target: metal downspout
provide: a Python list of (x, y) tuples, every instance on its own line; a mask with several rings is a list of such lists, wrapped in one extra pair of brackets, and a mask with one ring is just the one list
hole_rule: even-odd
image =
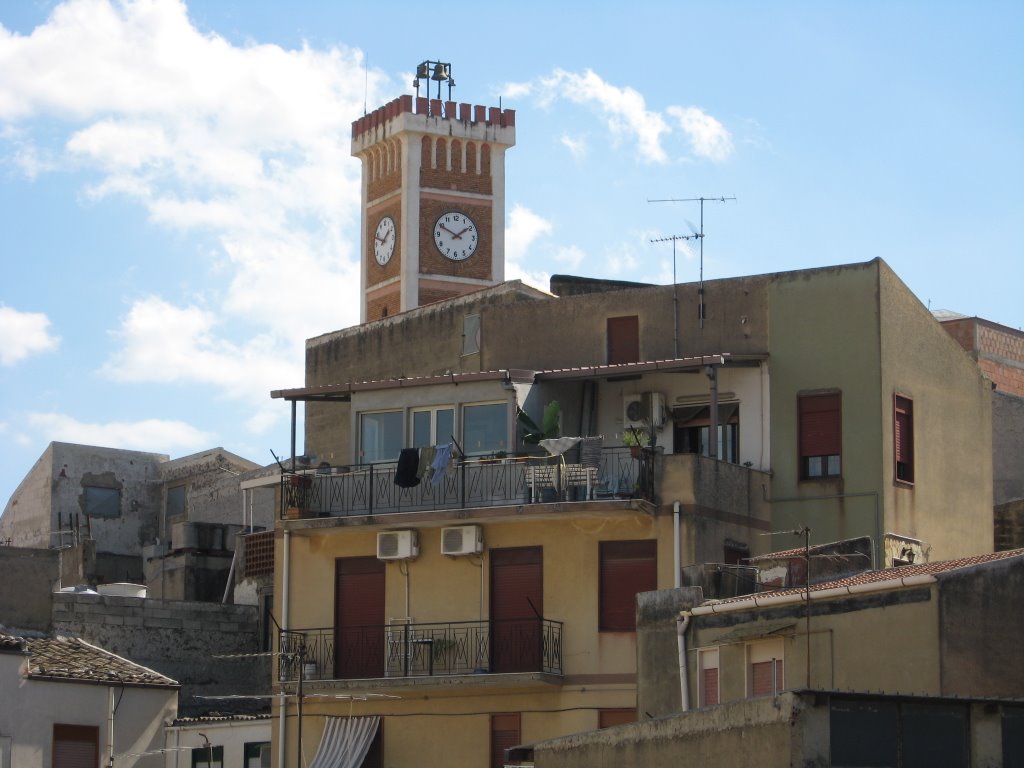
[[(283, 540), (282, 573), (282, 615), (281, 629), (286, 630), (289, 626), (289, 580), (290, 548), (290, 531), (285, 528)], [(279, 704), (279, 733), (278, 766), (285, 766), (287, 698), (282, 694)], [(278, 645), (278, 650), (281, 651), (280, 644), (282, 637), (279, 634)]]
[(677, 640), (680, 686), (681, 700), (681, 711), (685, 712), (689, 711), (688, 678), (688, 668), (686, 658), (686, 646), (685, 635), (690, 621), (691, 615), (689, 611), (682, 611), (677, 620)]
[(681, 586), (681, 550), (680, 527), (680, 503), (678, 500), (673, 503), (673, 544), (674, 566), (674, 588), (679, 589)]

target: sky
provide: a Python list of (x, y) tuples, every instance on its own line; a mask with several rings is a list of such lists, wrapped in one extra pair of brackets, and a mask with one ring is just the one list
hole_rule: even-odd
[(1013, 2), (647, 2), (387, 3), (341, 3), (330, 0), (0, 0), (0, 504), (4, 504), (52, 440), (183, 455), (219, 446), (264, 465), (289, 452), (291, 408), (268, 392), (304, 384), (304, 340), (358, 323), (359, 162), (350, 156), (351, 121), (412, 89), (414, 67), (426, 59), (452, 62), (453, 100), (515, 109), (517, 144), (506, 156), (506, 276), (544, 289), (556, 273), (660, 283), (696, 281), (702, 264), (689, 243), (650, 242), (700, 227), (700, 204), (652, 199), (736, 198), (704, 204), (703, 276), (712, 279), (884, 259), (925, 305), (1024, 328), (1024, 3)]

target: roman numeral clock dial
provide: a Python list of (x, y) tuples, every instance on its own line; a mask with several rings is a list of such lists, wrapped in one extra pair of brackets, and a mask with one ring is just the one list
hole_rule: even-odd
[(471, 257), (478, 246), (478, 233), (476, 225), (470, 217), (464, 214), (456, 212), (446, 212), (439, 217), (434, 228), (434, 242), (440, 253), (450, 260), (455, 261), (462, 261)]

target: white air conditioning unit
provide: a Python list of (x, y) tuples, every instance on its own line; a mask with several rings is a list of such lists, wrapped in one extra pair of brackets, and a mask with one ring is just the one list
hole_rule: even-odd
[(666, 411), (664, 397), (661, 393), (655, 392), (629, 394), (624, 396), (624, 407), (623, 416), (624, 428), (638, 428), (650, 426), (661, 428), (666, 422)]
[(442, 529), (441, 551), (443, 555), (456, 556), (478, 554), (483, 551), (482, 528), (477, 525), (464, 525), (466, 526), (448, 527)]
[(418, 532), (414, 530), (383, 531), (377, 534), (377, 558), (381, 560), (393, 560), (412, 559), (417, 557), (419, 553), (418, 540)]

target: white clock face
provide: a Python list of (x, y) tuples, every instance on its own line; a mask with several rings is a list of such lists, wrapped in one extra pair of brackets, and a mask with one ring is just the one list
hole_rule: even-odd
[(478, 245), (478, 232), (475, 223), (467, 215), (456, 212), (447, 212), (437, 219), (434, 229), (434, 237), (435, 243), (441, 254), (453, 261), (460, 261), (465, 260), (472, 256)]
[(389, 216), (384, 216), (377, 225), (374, 236), (374, 253), (377, 263), (382, 266), (387, 264), (391, 257), (394, 251), (396, 242), (396, 227), (393, 219)]

